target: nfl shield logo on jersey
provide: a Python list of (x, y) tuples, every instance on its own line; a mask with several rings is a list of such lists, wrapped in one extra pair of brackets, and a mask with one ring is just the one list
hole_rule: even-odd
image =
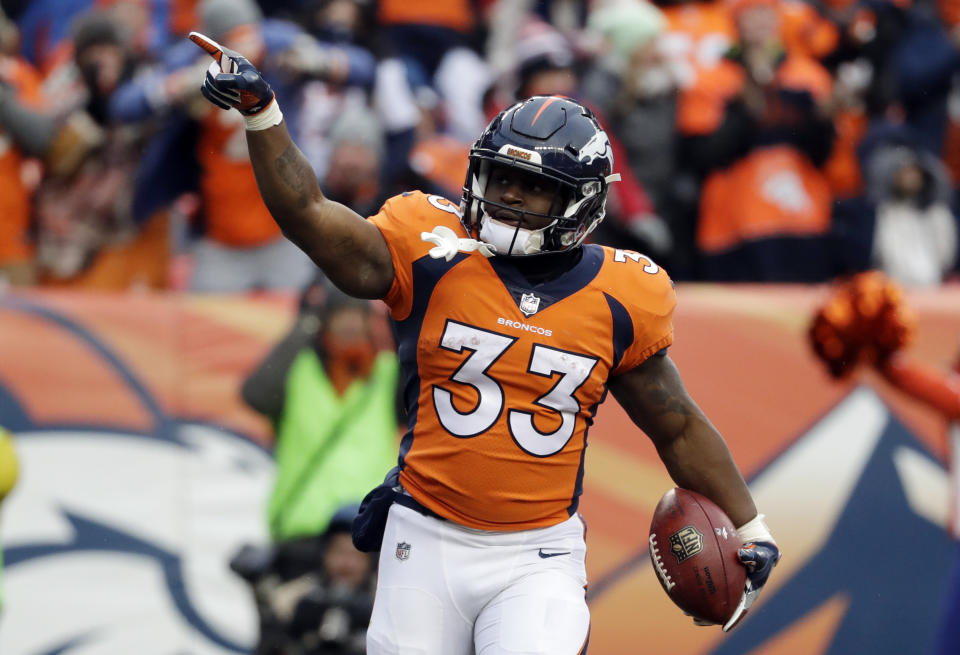
[(519, 305), (519, 309), (528, 317), (536, 313), (538, 309), (541, 299), (532, 293), (523, 293)]
[(401, 561), (404, 561), (408, 559), (410, 555), (411, 547), (409, 543), (403, 542), (398, 542), (396, 548), (395, 554), (397, 559)]

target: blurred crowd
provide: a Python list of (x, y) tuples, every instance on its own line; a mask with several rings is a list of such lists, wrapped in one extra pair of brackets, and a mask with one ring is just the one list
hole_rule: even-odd
[(960, 0), (260, 0), (2, 0), (0, 18), (0, 275), (8, 284), (107, 289), (149, 288), (220, 292), (303, 288), (317, 273), (312, 263), (282, 235), (258, 196), (239, 113), (216, 111), (198, 92), (209, 58), (183, 36), (194, 29), (245, 55), (262, 70), (275, 90), (294, 139), (309, 158), (325, 194), (367, 216), (394, 193), (416, 188), (459, 200), (470, 145), (491, 117), (516, 100), (540, 93), (575, 97), (595, 110), (613, 140), (621, 181), (611, 194), (606, 221), (592, 238), (599, 243), (642, 251), (661, 262), (676, 280), (818, 282), (868, 269), (880, 269), (906, 285), (935, 285), (957, 274), (960, 167)]

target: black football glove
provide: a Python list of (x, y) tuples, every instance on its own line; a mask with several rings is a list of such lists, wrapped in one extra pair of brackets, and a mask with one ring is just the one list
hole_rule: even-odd
[(743, 543), (738, 553), (740, 561), (747, 569), (747, 578), (741, 600), (732, 616), (723, 627), (724, 633), (732, 630), (746, 614), (758, 595), (781, 556), (778, 546), (772, 540)]
[(222, 46), (205, 35), (192, 31), (188, 37), (209, 54), (214, 60), (209, 67), (201, 90), (203, 95), (213, 104), (225, 110), (235, 108), (247, 117), (253, 116), (266, 109), (275, 98), (275, 94), (256, 68), (244, 57), (238, 53)]

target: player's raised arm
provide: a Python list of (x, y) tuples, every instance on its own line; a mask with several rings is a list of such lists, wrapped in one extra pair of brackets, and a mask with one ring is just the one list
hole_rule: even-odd
[(208, 53), (214, 60), (207, 72), (202, 91), (208, 100), (222, 109), (236, 109), (244, 115), (247, 125), (246, 135), (249, 153), (260, 193), (267, 207), (285, 235), (307, 253), (336, 285), (349, 294), (365, 298), (381, 298), (389, 291), (394, 275), (391, 257), (383, 236), (375, 226), (347, 207), (325, 197), (306, 158), (291, 139), (273, 91), (254, 66), (240, 54), (225, 48), (202, 34), (192, 32), (189, 38)]
[(669, 357), (664, 354), (652, 356), (632, 370), (610, 379), (609, 389), (637, 426), (641, 428), (653, 442), (670, 475), (679, 486), (703, 494), (723, 509), (735, 524), (743, 544), (739, 552), (741, 561), (747, 569), (748, 579), (740, 605), (724, 628), (725, 632), (735, 626), (747, 611), (780, 557), (779, 549), (757, 510), (748, 488), (723, 438), (686, 391), (677, 368)]

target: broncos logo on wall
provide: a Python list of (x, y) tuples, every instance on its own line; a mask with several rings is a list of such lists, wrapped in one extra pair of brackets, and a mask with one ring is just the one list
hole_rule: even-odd
[(0, 621), (0, 652), (24, 655), (138, 653), (149, 655), (246, 653), (254, 643), (257, 619), (250, 589), (228, 569), (229, 558), (243, 542), (266, 543), (262, 509), (274, 469), (269, 452), (256, 442), (218, 426), (195, 421), (177, 421), (168, 416), (145, 385), (102, 339), (83, 325), (43, 305), (7, 302), (5, 308), (58, 328), (60, 336), (92, 354), (110, 373), (125, 381), (124, 387), (149, 416), (152, 429), (137, 432), (110, 426), (36, 421), (27, 406), (32, 399), (23, 387), (10, 388), (0, 376), (0, 422), (15, 432), (21, 464), (20, 484), (4, 505), (0, 531), (3, 536), (5, 605)]
[(780, 529), (793, 546), (788, 563), (753, 618), (710, 652), (714, 655), (739, 655), (765, 646), (765, 655), (798, 653), (793, 638), (819, 644), (819, 649), (805, 651), (834, 655), (853, 653), (896, 654), (929, 652), (938, 618), (937, 605), (945, 590), (945, 572), (940, 563), (949, 561), (953, 546), (945, 531), (946, 503), (946, 476), (943, 468), (870, 389), (856, 389), (750, 483), (764, 508), (792, 519)]
[[(207, 426), (183, 425), (172, 440), (93, 429), (18, 431), (18, 447), (25, 472), (19, 489), (4, 515), (6, 605), (0, 628), (0, 651), (27, 655), (53, 653), (247, 653), (257, 621), (248, 589), (227, 569), (231, 553), (244, 541), (265, 541), (259, 512), (272, 467), (265, 453), (252, 444)], [(44, 629), (38, 630), (37, 617), (46, 617)]]

